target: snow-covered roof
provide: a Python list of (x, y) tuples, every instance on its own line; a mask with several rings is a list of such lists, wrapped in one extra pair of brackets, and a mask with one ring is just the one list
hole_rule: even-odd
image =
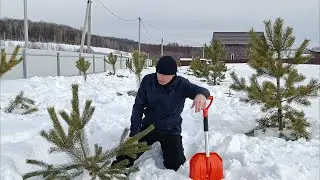
[(310, 51), (320, 53), (320, 45), (319, 47), (315, 47), (310, 49)]
[[(180, 61), (191, 61), (194, 59), (192, 58), (180, 58)], [(211, 61), (209, 60), (204, 58), (200, 58), (201, 61)]]

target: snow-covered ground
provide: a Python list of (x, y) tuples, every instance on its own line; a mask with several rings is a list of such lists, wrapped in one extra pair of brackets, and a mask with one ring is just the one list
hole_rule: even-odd
[[(31, 49), (52, 50), (50, 51), (59, 51), (76, 52), (80, 50), (80, 45), (76, 45), (59, 43), (47, 42), (29, 42), (27, 46)], [(119, 57), (122, 52), (123, 57), (124, 56), (132, 57), (132, 53), (117, 50), (109, 48), (101, 47), (97, 47), (91, 46), (91, 48), (95, 54), (96, 53), (108, 54), (111, 52), (114, 54), (119, 55)], [(1, 40), (0, 43), (0, 48), (15, 47), (18, 45), (23, 46), (24, 46), (25, 42), (23, 41), (3, 40)], [(84, 48), (87, 48), (86, 44), (85, 46), (84, 44)]]
[[(83, 78), (79, 76), (71, 77), (52, 77), (44, 78), (36, 77), (28, 79), (1, 81), (1, 165), (0, 180), (20, 180), (22, 174), (32, 170), (37, 167), (25, 163), (26, 158), (42, 160), (52, 163), (59, 163), (68, 159), (67, 155), (49, 155), (48, 150), (51, 145), (39, 135), (40, 130), (47, 130), (51, 128), (52, 124), (46, 109), (50, 106), (55, 106), (56, 110), (66, 109), (71, 110), (71, 83), (79, 83), (79, 98), (83, 109), (85, 99), (92, 99), (96, 109), (91, 121), (86, 128), (90, 144), (98, 143), (105, 148), (115, 147), (118, 142), (123, 129), (130, 126), (130, 118), (134, 97), (126, 95), (125, 92), (136, 87), (135, 77), (126, 70), (118, 70), (117, 74), (126, 75), (130, 78), (119, 78), (115, 76), (107, 76), (103, 73), (88, 76), (87, 82), (83, 82)], [(312, 106), (303, 108), (312, 126), (312, 137), (310, 141), (300, 140), (292, 142), (274, 137), (248, 137), (242, 134), (255, 126), (255, 118), (261, 115), (261, 111), (259, 107), (239, 102), (240, 92), (230, 98), (225, 93), (229, 91), (228, 87), (231, 82), (229, 76), (223, 85), (214, 87), (206, 85), (194, 77), (184, 74), (186, 67), (179, 69), (179, 75), (187, 77), (190, 81), (207, 88), (215, 98), (209, 113), (209, 150), (218, 153), (223, 159), (226, 180), (316, 180), (320, 178), (319, 171), (319, 120), (320, 98), (312, 100)], [(197, 152), (204, 152), (204, 140), (202, 118), (202, 113), (195, 113), (191, 108), (192, 101), (187, 99), (183, 113), (183, 142), (186, 156), (188, 161), (176, 172), (164, 169), (162, 162), (160, 144), (156, 143), (152, 146), (152, 150), (148, 151), (136, 161), (141, 167), (139, 172), (131, 175), (130, 179), (139, 180), (149, 180), (153, 179), (166, 180), (189, 179), (189, 159)], [(36, 100), (39, 111), (29, 115), (19, 115), (4, 113), (3, 109), (22, 89), (26, 96)], [(300, 65), (298, 71), (307, 74), (308, 78), (313, 77), (319, 78), (320, 66), (314, 65)], [(252, 71), (245, 64), (228, 64), (229, 68), (234, 68), (239, 76), (250, 75)], [(143, 72), (144, 74), (154, 72), (154, 67)], [(117, 96), (116, 92), (125, 93), (121, 96)], [(80, 179), (89, 179), (87, 174)]]

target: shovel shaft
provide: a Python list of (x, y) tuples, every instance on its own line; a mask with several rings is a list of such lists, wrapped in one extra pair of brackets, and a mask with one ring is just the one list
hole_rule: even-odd
[(212, 95), (211, 97), (210, 95), (208, 99), (210, 100), (210, 101), (209, 105), (205, 108), (203, 110), (203, 121), (204, 127), (205, 143), (205, 153), (207, 158), (211, 157), (210, 156), (209, 148), (208, 143), (209, 139), (208, 130), (209, 129), (208, 122), (208, 111), (210, 106), (211, 106), (213, 99)]
[(205, 149), (206, 157), (209, 157), (210, 156), (209, 149), (208, 141), (209, 141), (208, 126), (208, 117), (204, 117), (204, 128), (205, 142)]

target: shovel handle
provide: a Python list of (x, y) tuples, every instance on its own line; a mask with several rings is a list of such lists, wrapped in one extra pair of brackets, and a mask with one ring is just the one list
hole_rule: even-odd
[(205, 132), (208, 131), (208, 110), (211, 105), (213, 101), (213, 96), (209, 96), (208, 98), (210, 101), (209, 105), (205, 108), (203, 110), (204, 129)]
[(208, 135), (209, 137), (208, 132), (208, 112), (209, 108), (211, 105), (213, 101), (213, 96), (209, 96), (208, 98), (210, 101), (209, 105), (205, 108), (203, 110), (203, 118), (205, 138), (205, 153), (207, 158), (211, 157), (210, 156), (210, 154), (208, 144), (209, 139)]
[(210, 99), (210, 102), (207, 107), (203, 109), (203, 117), (206, 118), (208, 117), (208, 110), (211, 105), (213, 101), (213, 96), (209, 96), (208, 99), (209, 101)]

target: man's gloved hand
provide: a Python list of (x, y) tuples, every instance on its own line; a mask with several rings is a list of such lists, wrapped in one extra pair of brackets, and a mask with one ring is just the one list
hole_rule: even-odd
[(202, 94), (198, 94), (194, 99), (193, 103), (191, 107), (191, 108), (195, 107), (195, 111), (196, 113), (202, 110), (206, 107), (206, 101), (207, 101), (206, 97)]

